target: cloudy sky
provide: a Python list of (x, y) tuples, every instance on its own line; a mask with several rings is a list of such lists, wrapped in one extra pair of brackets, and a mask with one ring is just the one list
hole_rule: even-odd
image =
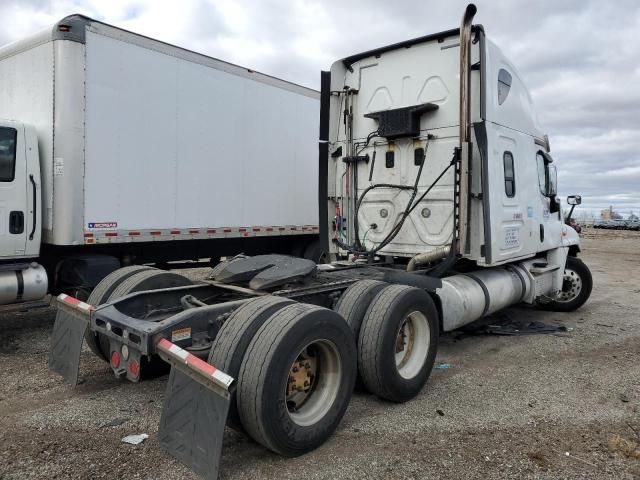
[[(550, 136), (553, 155), (560, 171), (561, 194), (579, 193), (583, 195), (585, 211), (597, 211), (610, 205), (626, 214), (631, 210), (640, 213), (640, 41), (640, 0), (535, 0), (516, 0), (496, 2), (477, 0), (478, 12), (476, 20), (515, 63), (532, 92), (542, 125)], [(152, 37), (314, 88), (319, 88), (319, 70), (328, 68), (334, 60), (354, 53), (417, 36), (457, 27), (466, 2), (457, 0), (327, 0), (321, 1), (277, 0), (0, 0), (0, 17), (4, 20), (0, 33), (0, 46), (46, 27), (70, 13), (80, 13)]]

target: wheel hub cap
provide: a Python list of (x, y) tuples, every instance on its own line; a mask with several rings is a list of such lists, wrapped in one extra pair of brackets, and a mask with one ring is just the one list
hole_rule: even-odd
[(399, 328), (395, 341), (395, 361), (397, 370), (402, 377), (408, 379), (415, 377), (422, 369), (427, 357), (430, 345), (430, 329), (428, 321), (425, 315), (418, 311), (413, 311), (405, 316)]
[(289, 369), (285, 391), (285, 399), (288, 412), (292, 421), (298, 425), (305, 426), (313, 425), (321, 420), (331, 408), (337, 397), (342, 376), (341, 360), (336, 346), (328, 340), (316, 340), (302, 349)]
[(582, 281), (579, 275), (573, 270), (565, 269), (563, 280), (563, 287), (561, 292), (558, 298), (558, 301), (563, 302), (568, 302), (573, 300), (578, 297), (582, 289)]

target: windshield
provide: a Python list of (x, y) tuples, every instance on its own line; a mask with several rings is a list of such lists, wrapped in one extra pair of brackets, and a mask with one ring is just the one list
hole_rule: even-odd
[(10, 182), (14, 180), (15, 172), (16, 144), (17, 134), (16, 129), (4, 127), (0, 127), (0, 182)]

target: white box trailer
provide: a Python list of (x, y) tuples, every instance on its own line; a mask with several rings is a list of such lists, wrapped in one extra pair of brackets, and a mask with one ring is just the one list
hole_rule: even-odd
[[(0, 183), (0, 262), (39, 261), (50, 274), (60, 270), (59, 259), (83, 255), (83, 268), (73, 267), (72, 278), (85, 268), (88, 254), (106, 254), (128, 263), (170, 261), (241, 253), (299, 249), (318, 232), (317, 200), (319, 92), (102, 23), (80, 15), (72, 15), (43, 32), (0, 49), (0, 120), (1, 173), (7, 170)], [(0, 278), (0, 305), (41, 296), (42, 281), (38, 289), (18, 295), (19, 282), (11, 271)], [(104, 258), (96, 262), (106, 268)]]

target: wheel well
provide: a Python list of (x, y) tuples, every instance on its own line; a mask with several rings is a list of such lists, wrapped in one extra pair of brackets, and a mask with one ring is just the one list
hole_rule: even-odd
[(570, 247), (569, 245), (568, 255), (573, 257), (577, 257), (578, 253), (581, 251), (579, 245), (571, 245)]

